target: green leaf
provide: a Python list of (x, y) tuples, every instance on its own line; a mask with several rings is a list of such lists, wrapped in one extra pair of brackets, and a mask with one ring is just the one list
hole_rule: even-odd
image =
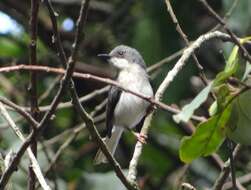
[(222, 143), (224, 139), (225, 135), (223, 129), (230, 116), (231, 110), (231, 103), (224, 111), (223, 113), (219, 114), (216, 115), (207, 120), (206, 122), (200, 123), (193, 135), (189, 137), (183, 137), (179, 151), (180, 159), (185, 162), (188, 163), (192, 162), (195, 159), (201, 156), (207, 156), (215, 152)]
[(239, 61), (238, 54), (239, 47), (238, 46), (234, 46), (234, 47), (227, 61), (224, 71), (223, 71), (218, 74), (217, 75), (214, 81), (214, 86), (217, 86), (223, 83), (226, 79), (232, 75), (237, 71), (238, 61)]
[(209, 111), (209, 115), (212, 116), (216, 114), (217, 113), (217, 109), (218, 105), (217, 106), (217, 101), (214, 101), (211, 105), (208, 111)]
[[(214, 81), (214, 86), (217, 86), (223, 83), (224, 81), (235, 73), (236, 73), (238, 66), (239, 58), (238, 54), (239, 48), (236, 44), (233, 48), (225, 66), (224, 71), (223, 71), (218, 74), (217, 75)], [(241, 39), (240, 38), (240, 43), (242, 44), (247, 42), (251, 40), (251, 37), (249, 36)]]
[(247, 61), (245, 71), (242, 78), (242, 81), (245, 81), (251, 71), (251, 64), (248, 62)]
[(251, 145), (251, 95), (251, 90), (247, 90), (249, 91), (244, 92), (233, 101), (233, 107), (231, 115), (228, 124), (226, 128), (228, 137), (238, 143), (240, 143), (246, 145)]
[(187, 105), (182, 108), (181, 112), (173, 116), (173, 118), (178, 124), (181, 121), (187, 122), (191, 117), (196, 109), (204, 102), (205, 102), (210, 92), (213, 83), (211, 83), (206, 87), (193, 99), (191, 103)]

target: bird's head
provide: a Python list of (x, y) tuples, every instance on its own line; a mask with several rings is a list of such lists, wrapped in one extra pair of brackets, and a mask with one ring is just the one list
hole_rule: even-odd
[(135, 49), (128, 46), (122, 45), (120, 45), (116, 47), (108, 54), (99, 54), (98, 56), (106, 60), (113, 66), (119, 70), (129, 69), (135, 67), (140, 67), (144, 69), (146, 69), (146, 66), (142, 57), (139, 52)]

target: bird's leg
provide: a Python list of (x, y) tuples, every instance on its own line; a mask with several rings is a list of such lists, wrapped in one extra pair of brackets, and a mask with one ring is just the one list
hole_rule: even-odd
[(131, 128), (127, 127), (125, 128), (134, 135), (137, 139), (139, 141), (143, 144), (144, 144), (148, 143), (146, 142), (147, 138), (147, 135), (133, 131)]

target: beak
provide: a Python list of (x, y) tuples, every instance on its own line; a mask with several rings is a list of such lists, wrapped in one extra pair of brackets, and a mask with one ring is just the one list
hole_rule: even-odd
[(112, 57), (108, 54), (98, 54), (97, 56), (107, 61)]

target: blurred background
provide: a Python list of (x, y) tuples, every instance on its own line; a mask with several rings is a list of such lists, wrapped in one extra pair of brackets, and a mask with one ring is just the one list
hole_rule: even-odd
[[(86, 73), (90, 73), (104, 77), (111, 77), (115, 74), (108, 65), (97, 58), (97, 53), (106, 53), (119, 44), (125, 44), (136, 48), (142, 55), (148, 67), (162, 61), (163, 67), (152, 70), (149, 74), (155, 91), (167, 73), (173, 66), (178, 58), (168, 61), (162, 60), (186, 46), (176, 31), (168, 13), (163, 0), (146, 0), (142, 1), (126, 0), (113, 0), (107, 1), (91, 0), (87, 24), (85, 30), (85, 39), (81, 44), (76, 71)], [(88, 189), (92, 190), (109, 189), (124, 189), (109, 165), (101, 166), (93, 166), (93, 160), (97, 147), (89, 137), (88, 133), (84, 128), (72, 138), (73, 130), (82, 125), (81, 120), (72, 107), (57, 109), (56, 115), (44, 132), (38, 147), (39, 152), (38, 156), (41, 167), (45, 170), (63, 143), (70, 141), (60, 154), (57, 161), (47, 173), (53, 187), (61, 190)], [(158, 110), (155, 115), (151, 126), (148, 143), (144, 148), (139, 164), (138, 180), (142, 189), (177, 189), (181, 181), (187, 181), (201, 189), (212, 186), (220, 171), (214, 160), (210, 158), (201, 158), (195, 161), (187, 168), (179, 159), (178, 155), (179, 143), (182, 136), (190, 133), (186, 126), (174, 124), (170, 113)], [(29, 63), (29, 27), (30, 5), (28, 1), (10, 0), (0, 0), (0, 61), (1, 67)], [(217, 24), (198, 1), (187, 1), (178, 0), (171, 1), (174, 10), (182, 28), (190, 40), (194, 40), (202, 34), (214, 28)], [(164, 95), (163, 102), (180, 107), (191, 100), (203, 87), (203, 83), (198, 77), (198, 71), (192, 59), (171, 84)], [(209, 0), (209, 4), (223, 17), (227, 14), (227, 22), (230, 28), (240, 37), (248, 36), (251, 31), (251, 0)], [(39, 11), (38, 26), (38, 64), (45, 66), (62, 67), (53, 40), (52, 27), (48, 11), (45, 5), (41, 2)], [(57, 13), (58, 24), (66, 55), (70, 54), (74, 36), (76, 20), (79, 12), (81, 0), (52, 0), (53, 7)], [(229, 54), (231, 44), (214, 40), (207, 43), (196, 53), (209, 79), (213, 78), (225, 66), (225, 59)], [(27, 91), (29, 80), (29, 72), (13, 72), (6, 74), (0, 74), (0, 94), (24, 107), (29, 106), (29, 97)], [(38, 77), (39, 106), (45, 106), (50, 104), (59, 86), (59, 77), (51, 74), (41, 73)], [(96, 107), (104, 101), (107, 95), (107, 89), (102, 91), (90, 101), (86, 101), (82, 104), (90, 113), (94, 113), (98, 128), (102, 135), (104, 130), (104, 106)], [(0, 150), (4, 156), (11, 148), (14, 152), (20, 146), (20, 142), (2, 118), (0, 118)], [(117, 160), (126, 171), (133, 152), (136, 139), (129, 133), (125, 133), (120, 143), (116, 156)], [(10, 181), (11, 189), (27, 189), (27, 156), (22, 162)], [(97, 82), (85, 80), (75, 80), (80, 98), (95, 90), (103, 88), (104, 84)], [(251, 169), (250, 150), (245, 149), (237, 163), (237, 174), (240, 175)], [(16, 112), (11, 112), (11, 115), (26, 135), (29, 131), (28, 125)], [(196, 114), (207, 116), (207, 111), (210, 100)], [(224, 161), (227, 157), (227, 151), (224, 146), (218, 151)], [(70, 96), (66, 93), (63, 101), (70, 101)], [(45, 113), (41, 110), (41, 116)]]

